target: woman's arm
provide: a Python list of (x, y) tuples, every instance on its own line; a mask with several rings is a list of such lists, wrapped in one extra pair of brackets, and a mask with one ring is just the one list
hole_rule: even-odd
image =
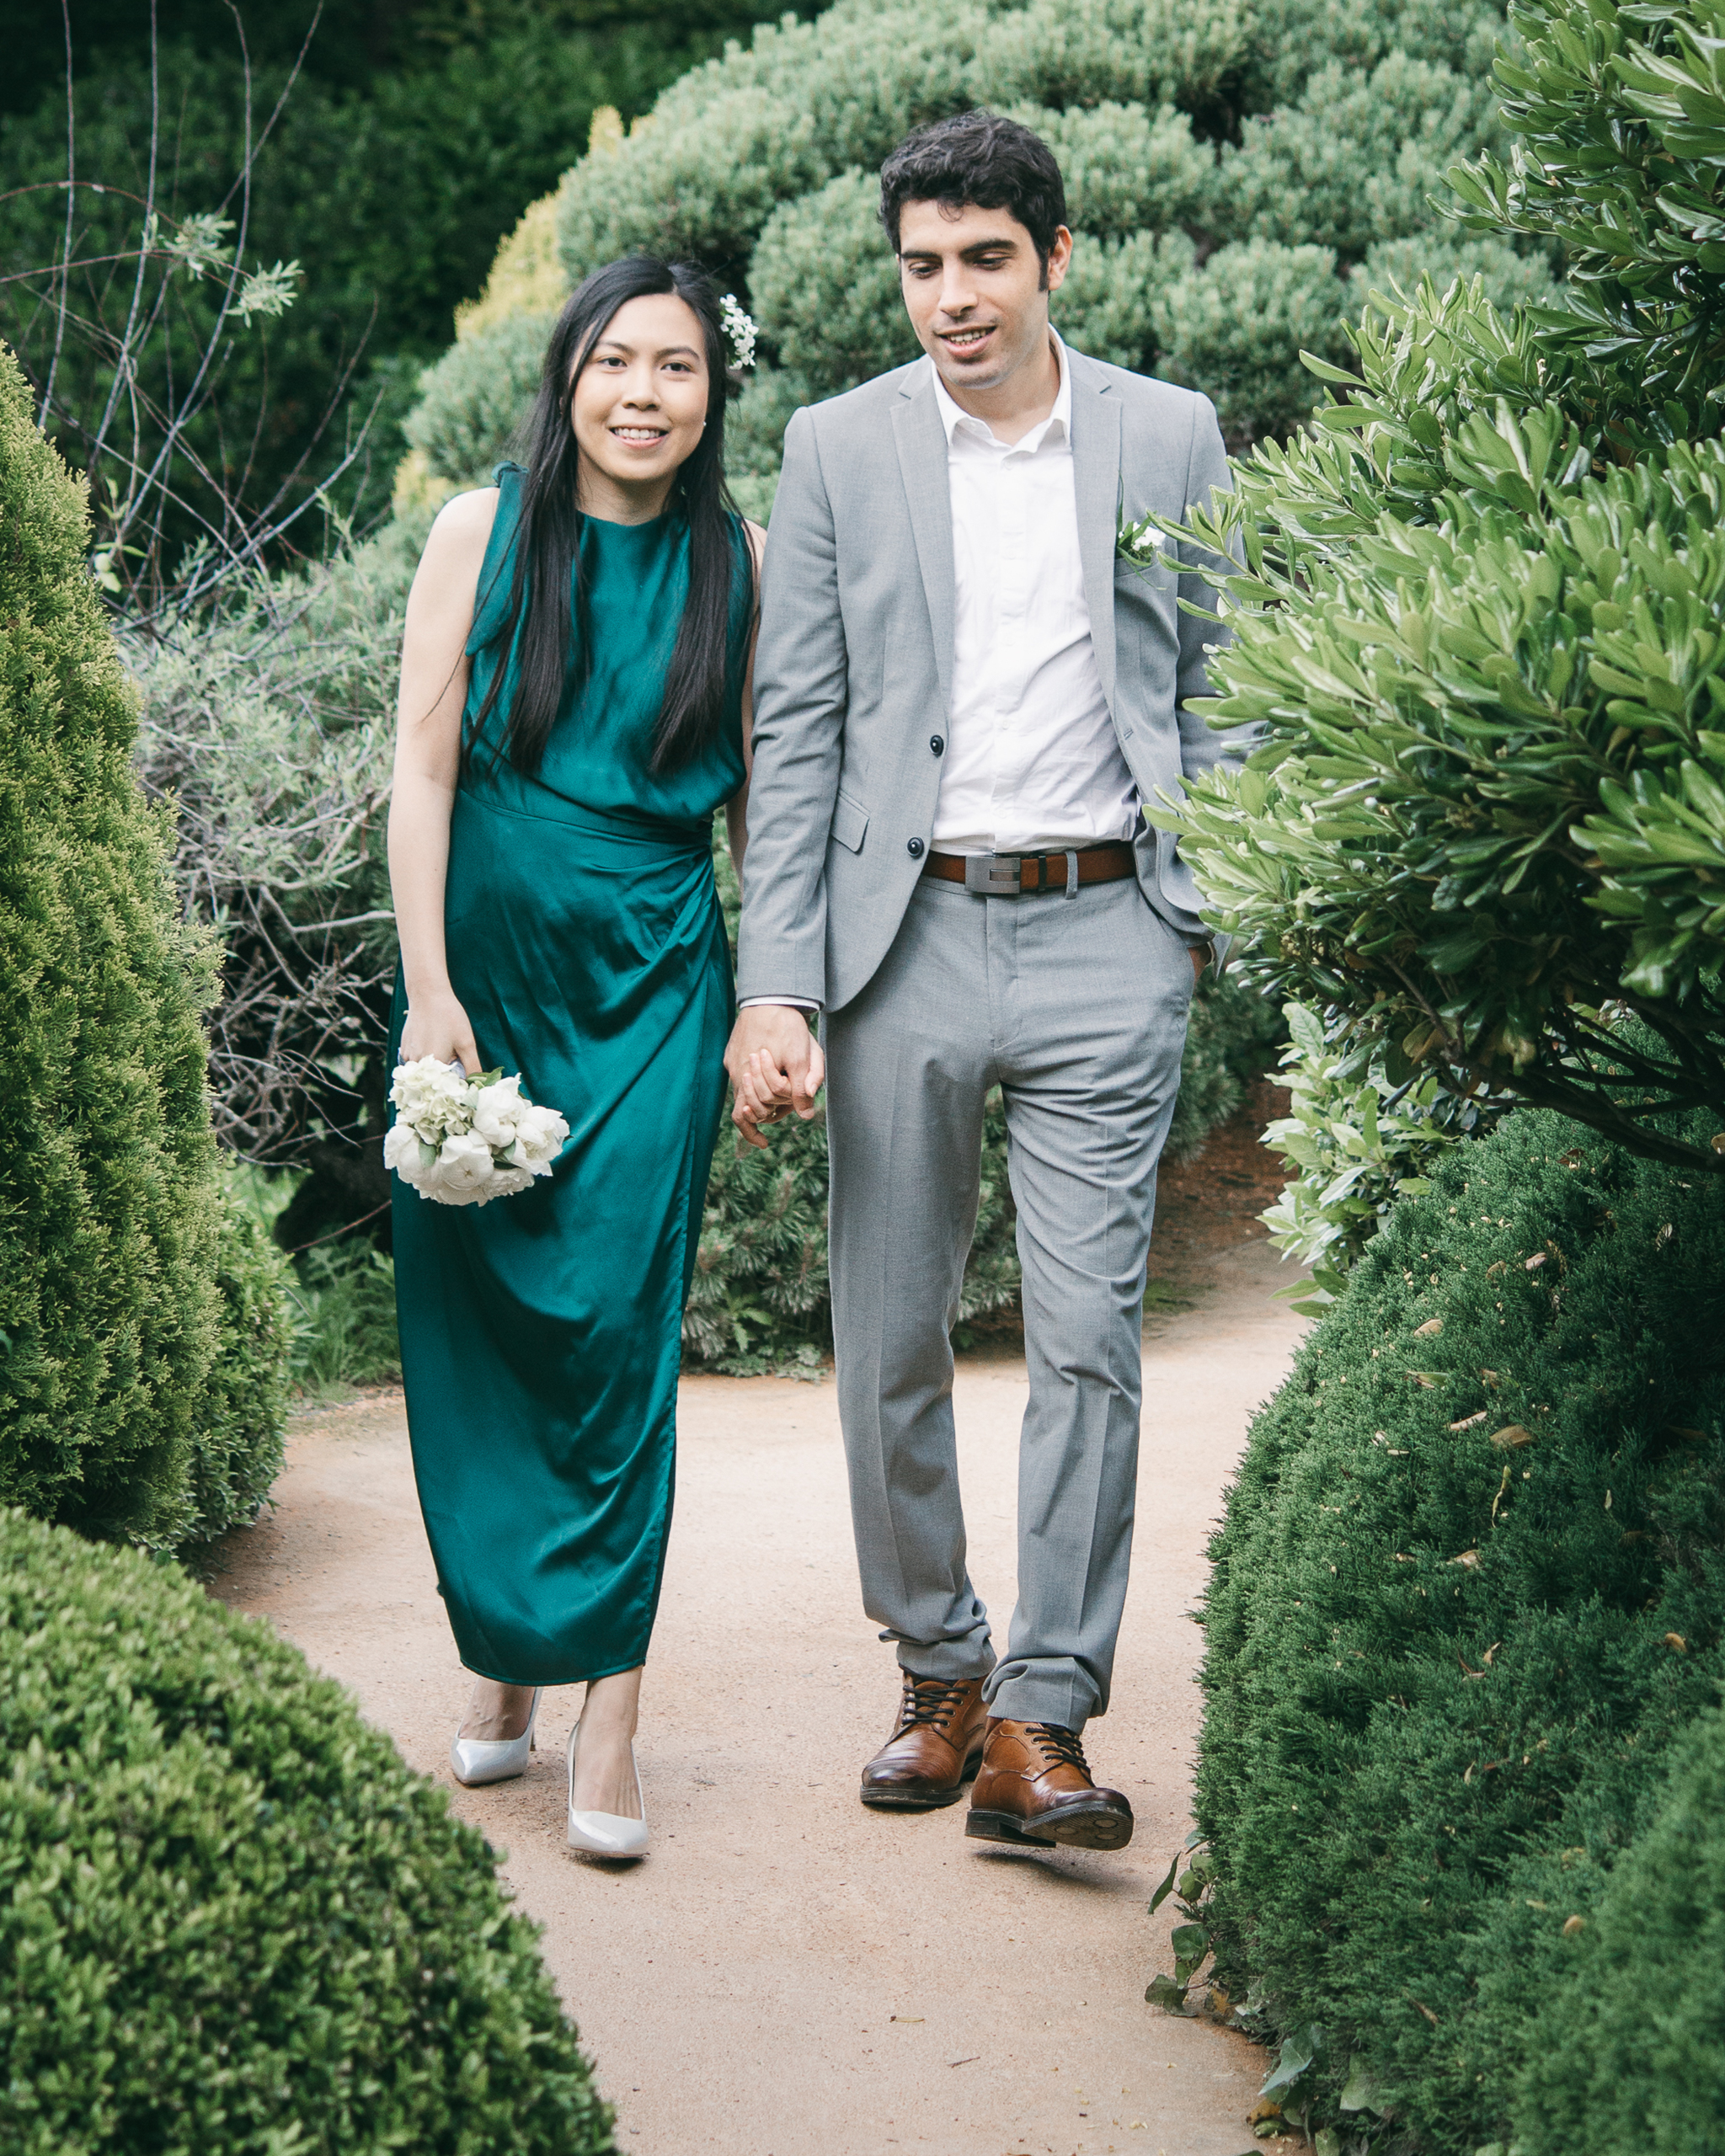
[(388, 860), (409, 1008), (401, 1049), (409, 1061), (430, 1054), (446, 1062), (459, 1059), (471, 1075), (482, 1068), (470, 1023), (449, 982), (445, 942), (444, 907), (451, 814), (459, 773), (462, 717), (470, 674), (465, 646), (473, 626), (478, 575), (496, 510), (495, 488), (457, 495), (440, 512), (427, 542), (408, 601), (398, 713), (398, 728), (388, 830)]
[(766, 539), (765, 531), (754, 523), (745, 521), (752, 558), (755, 617), (741, 698), (741, 734), (745, 777), (741, 789), (724, 805), (729, 846), (740, 887), (742, 880), (747, 834), (748, 777), (752, 768), (753, 680), (756, 643), (758, 633), (758, 603), (761, 558)]

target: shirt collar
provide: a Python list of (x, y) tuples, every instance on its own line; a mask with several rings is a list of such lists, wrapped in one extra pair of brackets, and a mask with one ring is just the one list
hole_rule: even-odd
[[(1011, 447), (1033, 451), (1058, 427), (1063, 438), (1071, 439), (1071, 383), (1065, 348), (1058, 334), (1050, 327), (1049, 334), (1059, 371), (1059, 387), (1050, 416)], [(949, 394), (931, 357), (929, 366), (938, 408), (950, 449), (956, 431), (962, 427), (967, 435), (991, 440), (997, 440), (985, 422), (965, 412)]]

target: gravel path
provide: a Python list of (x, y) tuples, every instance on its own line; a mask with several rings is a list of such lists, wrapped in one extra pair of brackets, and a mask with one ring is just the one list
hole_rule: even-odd
[[(446, 1748), (465, 1696), (419, 1520), (398, 1393), (296, 1420), (272, 1516), (227, 1541), (216, 1591), (236, 1607), (260, 1613), (341, 1682), (498, 1847), (618, 2113), (620, 2145), (648, 2156), (874, 2156), (917, 2149), (933, 2156), (1242, 2156), (1264, 2056), (1237, 2035), (1162, 2015), (1142, 1999), (1153, 1971), (1168, 1967), (1172, 1904), (1150, 1919), (1146, 1900), (1187, 1831), (1198, 1631), (1185, 1618), (1203, 1584), (1204, 1541), (1252, 1410), (1279, 1383), (1300, 1326), (1272, 1294), (1289, 1278), (1242, 1214), (1258, 1171), (1242, 1153), (1234, 1206), (1215, 1199), (1229, 1153), (1203, 1164), (1212, 1201), (1189, 1208), (1202, 1250), (1189, 1309), (1152, 1320), (1146, 1334), (1145, 1436), (1135, 1562), (1110, 1713), (1087, 1738), (1096, 1772), (1130, 1794), (1140, 1823), (1126, 1851), (1024, 1855), (965, 1840), (962, 1807), (920, 1817), (868, 1812), (857, 1803), (856, 1774), (891, 1720), (895, 1668), (857, 1607), (833, 1386), (782, 1380), (685, 1380), (676, 1518), (638, 1750), (655, 1848), (644, 1865), (622, 1873), (571, 1856), (563, 1844), (563, 1747), (579, 1693), (548, 1694), (529, 1774), (490, 1790), (459, 1790), (448, 1775)], [(1012, 1596), (1014, 1460), (1025, 1391), (1023, 1358), (1007, 1343), (962, 1358), (956, 1398), (975, 1579), (1002, 1630)]]

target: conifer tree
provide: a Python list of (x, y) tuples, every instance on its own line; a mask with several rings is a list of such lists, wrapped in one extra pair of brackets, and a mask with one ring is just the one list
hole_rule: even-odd
[(0, 346), (0, 1500), (99, 1534), (171, 1541), (190, 1510), (189, 1481), (199, 1408), (222, 1329), (217, 1278), (220, 1215), (200, 1011), (214, 988), (213, 951), (181, 925), (167, 879), (163, 832), (142, 799), (131, 766), (136, 710), (87, 565), (88, 513), (83, 489), (35, 426), (25, 383), (12, 355)]

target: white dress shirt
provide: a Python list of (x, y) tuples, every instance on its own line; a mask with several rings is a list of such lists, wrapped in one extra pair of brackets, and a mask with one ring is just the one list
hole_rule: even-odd
[[(927, 360), (946, 434), (956, 588), (954, 656), (947, 740), (932, 841), (934, 851), (958, 854), (1051, 852), (1131, 839), (1140, 823), (1140, 795), (1118, 742), (1096, 664), (1081, 572), (1071, 435), (1071, 387), (1064, 344), (1049, 330), (1060, 381), (1050, 417), (1011, 445), (1000, 440), (985, 422), (964, 411), (949, 395), (931, 360)], [(750, 997), (744, 1005), (787, 1001), (813, 1009), (795, 999)]]
[(1130, 839), (1139, 823), (1140, 796), (1119, 744), (1095, 661), (1080, 554), (1071, 432), (1071, 385), (1064, 345), (1049, 332), (1060, 381), (1051, 415), (1012, 445), (1000, 440), (985, 421), (962, 410), (927, 360), (947, 439), (956, 589), (954, 655), (948, 735), (932, 841), (936, 851), (964, 854), (1049, 851)]

